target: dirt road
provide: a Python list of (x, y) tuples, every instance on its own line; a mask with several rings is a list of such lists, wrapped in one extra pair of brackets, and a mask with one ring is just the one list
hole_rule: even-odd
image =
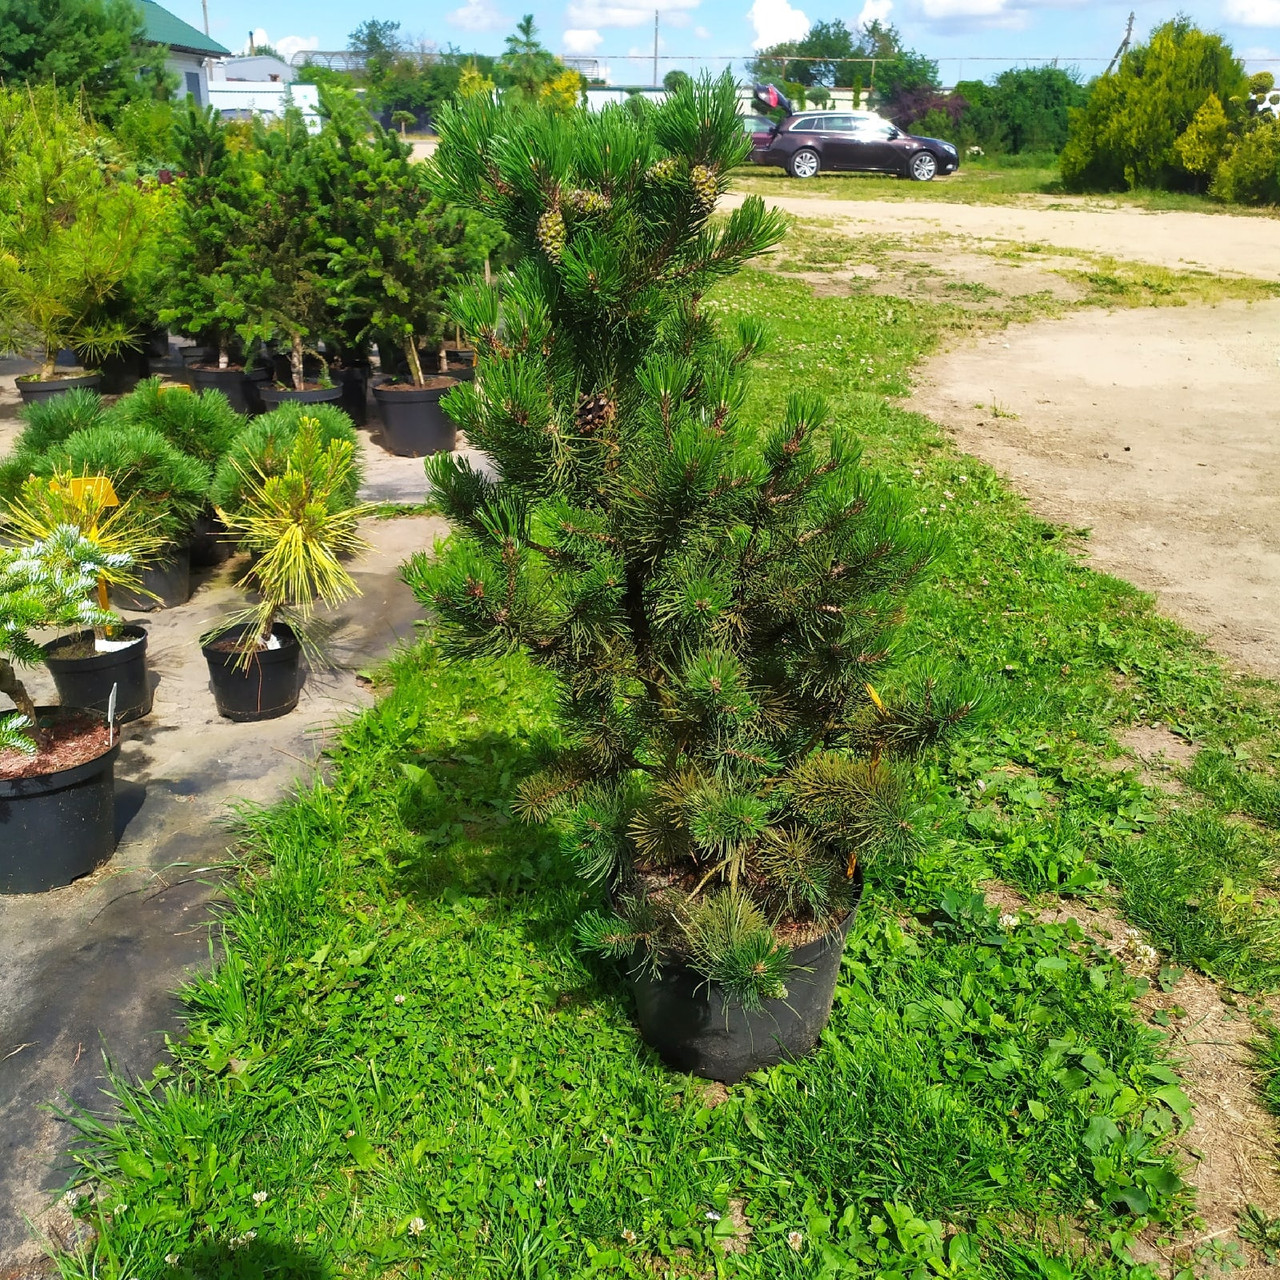
[[(942, 234), (1052, 245), (1183, 269), (1199, 267), (1219, 273), (1233, 273), (1280, 281), (1280, 220), (1249, 216), (1074, 207), (1066, 200), (1031, 196), (1025, 205), (968, 205), (925, 200), (883, 202), (797, 196), (768, 201), (795, 216), (833, 219), (850, 234), (893, 234), (906, 237)], [(744, 197), (732, 194), (723, 200), (723, 208), (735, 208)]]
[[(1043, 517), (1089, 530), (1088, 546), (1094, 565), (1155, 593), (1164, 611), (1207, 636), (1218, 650), (1242, 668), (1280, 678), (1280, 343), (1280, 299), (1245, 304), (1080, 311), (984, 337), (939, 354), (918, 370), (913, 406), (952, 431), (960, 448), (996, 466)], [(962, 261), (966, 277), (1006, 293), (1008, 272), (998, 257), (971, 251), (988, 242), (1047, 243), (1168, 266), (1205, 265), (1219, 272), (1280, 279), (1280, 220), (1127, 210), (1082, 212), (1013, 207), (855, 202), (820, 199), (782, 201), (790, 213), (837, 218), (836, 226), (855, 237), (867, 231), (957, 237), (935, 255), (943, 262)], [(893, 290), (895, 282), (881, 278), (878, 291)]]

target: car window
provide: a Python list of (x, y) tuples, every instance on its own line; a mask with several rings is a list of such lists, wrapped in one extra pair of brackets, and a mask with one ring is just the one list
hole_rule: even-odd
[(853, 132), (854, 125), (852, 115), (833, 115), (821, 118), (818, 128), (825, 133), (842, 133), (847, 134)]
[(802, 117), (792, 122), (789, 128), (791, 132), (804, 131), (812, 131), (815, 127), (815, 123), (813, 117)]
[(877, 117), (867, 117), (857, 120), (856, 125), (856, 131), (859, 137), (870, 140), (883, 140), (892, 138), (897, 130), (890, 122)]

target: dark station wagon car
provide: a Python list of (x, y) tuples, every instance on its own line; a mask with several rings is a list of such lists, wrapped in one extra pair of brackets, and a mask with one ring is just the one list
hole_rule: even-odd
[(890, 121), (870, 112), (842, 110), (790, 113), (788, 101), (771, 86), (755, 91), (762, 105), (780, 106), (789, 113), (780, 124), (771, 126), (766, 134), (753, 130), (751, 159), (758, 164), (782, 167), (794, 178), (812, 178), (822, 170), (884, 173), (920, 181), (931, 181), (936, 175), (953, 173), (960, 165), (956, 147), (944, 141), (905, 133)]

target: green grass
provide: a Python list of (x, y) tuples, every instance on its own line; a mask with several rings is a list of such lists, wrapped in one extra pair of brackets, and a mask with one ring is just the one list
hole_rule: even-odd
[[(1082, 896), (1122, 909), (1170, 957), (1252, 990), (1280, 977), (1274, 910), (1278, 698), (1273, 685), (1228, 676), (1200, 640), (1156, 613), (1144, 594), (1077, 562), (1078, 536), (1035, 519), (989, 468), (957, 453), (936, 426), (901, 406), (914, 365), (950, 330), (976, 322), (958, 304), (869, 295), (819, 299), (783, 273), (752, 270), (717, 293), (720, 313), (773, 315), (782, 341), (753, 373), (745, 413), (772, 422), (795, 385), (819, 386), (941, 543), (938, 563), (902, 634), (904, 676), (928, 661), (958, 665), (990, 684), (986, 718), (945, 755), (918, 767), (928, 850), (906, 878), (870, 883), (846, 956), (834, 1016), (816, 1057), (759, 1074), (714, 1108), (698, 1082), (663, 1071), (632, 1030), (624, 980), (574, 952), (569, 929), (592, 895), (564, 872), (547, 833), (513, 824), (506, 801), (551, 727), (552, 690), (522, 663), (446, 664), (427, 641), (391, 664), (379, 703), (344, 730), (323, 782), (246, 819), (245, 862), (219, 935), (226, 957), (188, 992), (188, 1032), (150, 1082), (117, 1085), (124, 1123), (84, 1119), (83, 1161), (101, 1196), (81, 1209), (103, 1228), (93, 1260), (62, 1260), (64, 1275), (109, 1280), (161, 1277), (736, 1277), (937, 1276), (1055, 1280), (1152, 1275), (1124, 1260), (1136, 1232), (1175, 1233), (1194, 1211), (1170, 1151), (1188, 1111), (1158, 1030), (1141, 1021), (1132, 1003), (1142, 986), (1071, 926), (999, 919), (975, 891), (997, 877), (1035, 897)], [(1206, 745), (1177, 798), (1146, 785), (1114, 736), (1137, 720), (1161, 724)], [(726, 1254), (740, 1220), (753, 1234)]]

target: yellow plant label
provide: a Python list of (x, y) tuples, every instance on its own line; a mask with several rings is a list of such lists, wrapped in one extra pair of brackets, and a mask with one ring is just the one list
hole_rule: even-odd
[[(121, 505), (109, 477), (101, 476), (71, 477), (67, 483), (66, 487), (72, 498), (79, 500), (90, 497), (97, 499), (103, 507), (112, 507)], [(56, 481), (51, 481), (50, 487), (55, 493), (60, 487)]]

